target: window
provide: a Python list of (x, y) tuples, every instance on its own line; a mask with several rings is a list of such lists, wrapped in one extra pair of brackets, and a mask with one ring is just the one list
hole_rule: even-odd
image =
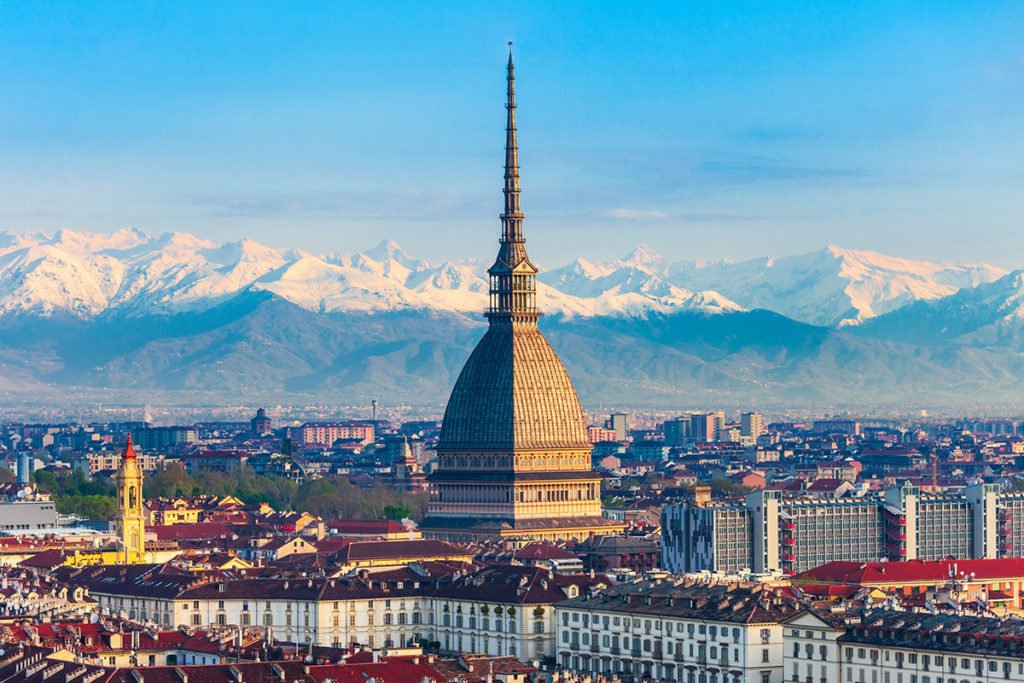
[(768, 663), (769, 661), (769, 650), (767, 649), (763, 649), (762, 652), (762, 663)]

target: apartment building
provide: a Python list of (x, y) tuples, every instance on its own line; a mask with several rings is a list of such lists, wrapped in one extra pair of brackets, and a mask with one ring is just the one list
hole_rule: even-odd
[(833, 561), (898, 561), (918, 559), (1021, 557), (1021, 547), (1014, 547), (1013, 538), (1024, 533), (1024, 494), (1003, 492), (993, 484), (974, 484), (961, 491), (926, 493), (913, 486), (892, 487), (881, 494), (862, 498), (822, 498), (784, 496), (779, 491), (757, 491), (740, 500), (722, 502), (686, 501), (662, 509), (662, 568), (679, 573), (702, 571), (781, 571), (792, 574)]
[[(73, 461), (73, 465), (83, 471), (87, 476), (91, 477), (103, 471), (117, 471), (122, 455), (121, 450), (115, 451), (84, 454)], [(140, 468), (146, 472), (152, 472), (158, 469), (163, 461), (162, 456), (142, 453), (137, 455)]]
[(805, 611), (785, 621), (785, 647), (784, 666), (786, 683), (831, 683), (841, 681), (852, 683), (991, 683), (997, 681), (1024, 681), (1024, 621), (950, 614), (934, 614), (876, 609), (847, 612)]
[(185, 575), (161, 565), (137, 565), (130, 567), (90, 567), (74, 573), (67, 579), (88, 589), (102, 611), (162, 627), (214, 628), (229, 625), (265, 627), (278, 640), (336, 647), (358, 644), (374, 647), (401, 647), (417, 642), (430, 643), (444, 652), (475, 652), (497, 656), (510, 655), (532, 660), (554, 657), (554, 603), (586, 591), (603, 589), (606, 579), (587, 575), (557, 575), (544, 568), (501, 565), (470, 573), (454, 570), (455, 564), (426, 562), (410, 567), (398, 567), (337, 578), (245, 578), (243, 573), (224, 572), (205, 576)]
[(315, 444), (327, 447), (331, 447), (338, 439), (359, 441), (365, 444), (372, 443), (375, 437), (375, 431), (373, 423), (351, 422), (309, 422), (298, 428), (298, 436), (303, 444)]
[(581, 592), (601, 590), (607, 586), (607, 580), (599, 576), (556, 574), (542, 568), (514, 566), (497, 566), (459, 577), (453, 582), (440, 584), (433, 590), (428, 603), (431, 640), (437, 641), (440, 651), (446, 653), (472, 652), (493, 656), (512, 655), (527, 660), (541, 660), (554, 655), (556, 632), (554, 604), (566, 599), (577, 597)]
[(558, 664), (583, 674), (615, 676), (629, 680), (666, 680), (684, 683), (783, 683), (783, 658), (782, 622), (800, 612), (797, 602), (759, 584), (712, 584), (679, 579), (636, 583), (614, 587), (598, 593), (586, 593), (556, 605)]

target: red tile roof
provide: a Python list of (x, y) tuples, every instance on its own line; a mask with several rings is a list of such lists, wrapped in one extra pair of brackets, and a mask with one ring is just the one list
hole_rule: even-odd
[(216, 522), (196, 522), (183, 524), (170, 524), (147, 526), (145, 531), (151, 531), (156, 534), (157, 540), (164, 541), (197, 541), (212, 538), (223, 538), (234, 534), (229, 525)]
[(515, 557), (520, 560), (568, 559), (579, 559), (579, 555), (562, 548), (549, 543), (544, 543), (534, 542), (526, 545), (515, 553)]
[(406, 532), (406, 527), (399, 522), (387, 520), (355, 520), (331, 520), (324, 523), (327, 528), (338, 534), (367, 535), (376, 535)]
[(436, 540), (394, 540), (390, 541), (372, 541), (351, 543), (340, 552), (337, 559), (341, 563), (357, 561), (392, 559), (414, 559), (442, 556), (471, 556), (472, 552), (445, 542)]
[(834, 491), (847, 482), (842, 479), (818, 479), (811, 484), (807, 489), (809, 491)]
[(901, 562), (832, 562), (793, 576), (794, 582), (806, 582), (854, 585), (917, 583), (938, 583), (949, 579), (951, 569), (955, 564), (957, 573), (974, 574), (976, 580), (991, 580), (1024, 577), (1024, 558), (1005, 558), (999, 559), (949, 560), (930, 561), (916, 560)]

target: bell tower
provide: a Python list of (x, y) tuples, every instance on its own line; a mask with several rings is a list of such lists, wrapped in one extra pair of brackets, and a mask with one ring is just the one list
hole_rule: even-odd
[(114, 518), (115, 530), (118, 537), (119, 553), (124, 564), (133, 564), (145, 561), (145, 523), (146, 517), (142, 500), (143, 475), (129, 434), (115, 478), (117, 486), (117, 512)]

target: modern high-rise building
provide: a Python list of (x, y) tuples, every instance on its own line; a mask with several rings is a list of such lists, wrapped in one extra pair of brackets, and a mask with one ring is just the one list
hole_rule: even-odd
[(498, 256), (489, 270), (488, 329), (468, 359), (454, 387), (447, 406), (437, 449), (437, 467), (430, 477), (431, 493), (427, 515), (419, 527), (426, 536), (458, 541), (503, 538), (519, 540), (584, 538), (592, 535), (621, 531), (623, 526), (602, 517), (599, 476), (591, 469), (591, 445), (578, 396), (557, 354), (539, 330), (536, 288), (537, 268), (527, 255), (520, 202), (520, 183), (517, 141), (514, 67), (510, 51), (507, 69), (507, 114), (504, 195)]
[(859, 435), (861, 427), (858, 421), (847, 419), (825, 419), (821, 420), (815, 420), (812, 425), (812, 432), (822, 434), (842, 434)]
[(755, 491), (742, 500), (727, 502), (685, 502), (665, 507), (662, 514), (662, 567), (673, 572), (754, 570), (796, 573), (833, 561), (922, 560), (1021, 557), (1024, 549), (1014, 546), (1012, 539), (1024, 535), (1024, 493), (1001, 493), (995, 485), (975, 483), (962, 492), (925, 493), (913, 486), (893, 487), (874, 497), (829, 499), (783, 496), (777, 491)]
[(691, 429), (690, 438), (696, 442), (715, 442), (718, 438), (718, 433), (725, 425), (725, 414), (717, 411), (716, 413), (696, 414), (691, 416)]
[(616, 431), (616, 440), (623, 441), (627, 439), (628, 435), (628, 415), (624, 413), (611, 413), (606, 423), (606, 428)]
[(763, 416), (759, 413), (755, 412), (741, 413), (741, 424), (740, 426), (741, 436), (755, 439), (765, 433), (765, 425)]
[(198, 431), (195, 427), (177, 426), (157, 427), (134, 429), (131, 433), (135, 446), (144, 451), (180, 447), (198, 442)]
[(680, 446), (685, 444), (690, 437), (691, 433), (691, 420), (686, 417), (678, 417), (678, 418), (666, 420), (663, 424), (662, 429), (665, 443), (670, 446)]

